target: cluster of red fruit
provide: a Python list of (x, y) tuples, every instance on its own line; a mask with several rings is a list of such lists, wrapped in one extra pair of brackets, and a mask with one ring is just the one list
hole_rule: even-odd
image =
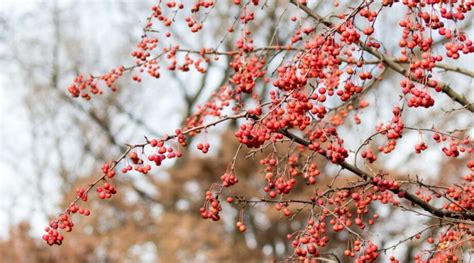
[(115, 186), (112, 185), (107, 182), (105, 182), (102, 187), (98, 187), (96, 191), (99, 193), (99, 198), (102, 199), (107, 199), (112, 197), (112, 195), (116, 194), (116, 190)]
[(463, 186), (451, 186), (446, 190), (445, 194), (450, 198), (456, 202), (447, 202), (443, 207), (447, 209), (453, 211), (462, 211), (464, 210), (469, 211), (474, 209), (474, 184)]
[(321, 220), (318, 222), (311, 218), (307, 223), (306, 227), (304, 231), (299, 231), (293, 234), (288, 234), (286, 239), (293, 239), (291, 246), (296, 249), (294, 250), (298, 256), (305, 257), (309, 254), (310, 255), (319, 256), (320, 253), (317, 247), (325, 247), (329, 241), (329, 238), (325, 235), (326, 231), (326, 223)]
[(198, 143), (200, 144), (196, 144), (198, 145), (196, 146), (198, 150), (199, 150), (203, 153), (205, 154), (206, 153), (209, 151), (210, 145), (207, 143)]
[(434, 100), (429, 93), (429, 91), (427, 87), (426, 87), (422, 90), (418, 89), (414, 83), (409, 81), (410, 80), (406, 79), (400, 82), (400, 86), (402, 87), (402, 92), (405, 94), (409, 94), (411, 95), (409, 99), (408, 100), (407, 105), (410, 107), (423, 107), (428, 108), (434, 105)]
[(236, 224), (236, 228), (241, 232), (245, 232), (247, 229), (246, 225), (241, 221), (237, 221)]
[[(45, 228), (46, 235), (45, 233), (42, 237), (45, 242), (49, 245), (61, 245), (64, 237), (61, 233), (60, 235), (60, 229), (68, 232), (72, 231), (74, 224), (70, 215), (78, 213), (79, 215), (89, 216), (91, 212), (87, 208), (79, 207), (76, 202), (72, 202), (64, 213), (60, 214), (56, 219), (51, 219), (49, 226)], [(82, 188), (76, 189), (77, 198), (87, 203), (88, 198), (87, 191)]]
[(117, 69), (112, 69), (110, 72), (98, 77), (94, 77), (91, 75), (85, 79), (83, 75), (79, 74), (74, 80), (73, 84), (70, 85), (67, 90), (73, 97), (82, 97), (83, 99), (90, 100), (91, 98), (91, 94), (95, 95), (98, 94), (102, 94), (103, 92), (99, 85), (97, 81), (99, 79), (105, 82), (106, 86), (112, 91), (115, 92), (117, 89), (115, 85), (116, 80), (123, 75), (125, 69), (122, 65)]
[(222, 185), (225, 187), (229, 187), (237, 183), (238, 183), (238, 179), (234, 173), (232, 172), (225, 172), (220, 178), (222, 181)]
[(377, 148), (378, 151), (387, 154), (393, 151), (396, 147), (397, 139), (401, 138), (404, 129), (404, 125), (403, 121), (401, 117), (402, 109), (397, 106), (393, 108), (393, 116), (391, 122), (385, 124), (381, 124), (376, 127), (376, 131), (386, 136), (388, 140), (385, 146), (379, 145)]
[(268, 140), (270, 139), (270, 131), (264, 126), (257, 123), (257, 125), (254, 121), (250, 121), (247, 123), (241, 125), (239, 131), (236, 132), (235, 135), (239, 141), (245, 145), (250, 148), (257, 148), (264, 144)]
[(321, 172), (320, 171), (317, 166), (317, 163), (315, 162), (311, 162), (308, 167), (304, 173), (303, 176), (307, 181), (308, 186), (309, 185), (313, 185), (317, 183), (316, 177), (320, 175)]
[(421, 142), (419, 143), (414, 146), (415, 150), (416, 153), (419, 154), (423, 151), (427, 149), (428, 147), (426, 143), (425, 142)]
[(376, 161), (377, 159), (377, 155), (373, 153), (372, 149), (371, 148), (367, 148), (369, 149), (365, 150), (361, 153), (361, 157), (365, 159), (370, 163), (372, 163)]
[(229, 64), (235, 71), (234, 75), (228, 80), (232, 83), (236, 85), (235, 90), (236, 93), (252, 93), (258, 79), (264, 76), (265, 74), (264, 66), (266, 63), (265, 59), (254, 56), (244, 59), (238, 55), (234, 55), (234, 61), (229, 63)]
[(204, 206), (200, 208), (200, 212), (203, 219), (210, 219), (214, 221), (216, 221), (220, 220), (220, 216), (219, 213), (222, 209), (220, 202), (216, 194), (216, 197), (211, 191), (207, 191), (205, 195), (205, 201)]
[(371, 262), (375, 261), (378, 257), (379, 255), (378, 250), (378, 246), (374, 244), (370, 243), (366, 246), (366, 247), (364, 251), (363, 250), (363, 255), (357, 258), (356, 258), (354, 262), (357, 263)]

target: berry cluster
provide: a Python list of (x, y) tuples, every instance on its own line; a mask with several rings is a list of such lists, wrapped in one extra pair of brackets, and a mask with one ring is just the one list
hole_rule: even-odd
[(229, 187), (237, 183), (238, 183), (238, 179), (234, 173), (232, 172), (226, 172), (219, 178), (222, 180), (224, 188), (225, 187)]
[(420, 153), (428, 148), (427, 144), (425, 142), (421, 142), (417, 144), (416, 143), (415, 147), (414, 147), (417, 154), (421, 154)]
[(197, 149), (201, 151), (201, 152), (205, 154), (206, 153), (208, 152), (210, 145), (207, 143), (201, 144), (203, 143), (199, 143), (198, 145), (197, 143)]
[(267, 62), (263, 59), (253, 56), (245, 60), (244, 60), (238, 55), (236, 55), (233, 62), (229, 63), (229, 64), (235, 71), (234, 75), (228, 80), (236, 85), (235, 92), (238, 93), (252, 93), (253, 90), (256, 84), (257, 79), (262, 78), (265, 74), (264, 66)]
[(215, 197), (214, 195), (211, 191), (207, 191), (205, 197), (205, 202), (204, 206), (200, 208), (200, 212), (203, 219), (212, 219), (213, 221), (217, 221), (221, 219), (219, 213), (222, 209), (220, 202), (217, 195)]
[(378, 156), (373, 153), (371, 148), (368, 148), (368, 149), (362, 152), (361, 154), (362, 158), (366, 159), (369, 163), (372, 163), (376, 161)]
[(239, 221), (237, 222), (236, 223), (236, 229), (237, 227), (238, 231), (243, 232), (245, 232), (247, 229), (246, 225), (243, 222)]
[(97, 191), (99, 194), (99, 198), (102, 199), (107, 199), (112, 197), (112, 195), (116, 194), (116, 190), (115, 186), (112, 185), (106, 182), (105, 182), (102, 187), (98, 187), (97, 190)]
[(268, 140), (270, 139), (270, 132), (267, 128), (252, 121), (241, 125), (239, 131), (236, 132), (235, 135), (239, 141), (245, 145), (250, 148), (257, 148), (264, 144)]
[(320, 171), (317, 166), (316, 162), (312, 162), (304, 173), (303, 177), (307, 180), (307, 184), (312, 185), (316, 184), (317, 180), (316, 181), (316, 177), (320, 175), (321, 172)]

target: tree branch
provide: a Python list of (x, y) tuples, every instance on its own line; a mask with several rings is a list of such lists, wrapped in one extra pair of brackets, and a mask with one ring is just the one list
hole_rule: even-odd
[[(403, 198), (422, 208), (424, 210), (438, 217), (442, 218), (446, 218), (465, 219), (474, 220), (474, 213), (470, 211), (462, 212), (456, 212), (443, 209), (435, 207), (429, 204), (415, 195), (408, 192), (404, 190), (398, 189), (388, 189), (395, 194), (403, 192)], [(346, 162), (341, 162), (337, 164), (345, 169), (350, 171), (356, 175), (367, 181), (372, 182), (374, 178), (359, 168), (353, 165)], [(285, 129), (280, 129), (278, 132), (285, 136), (302, 145), (307, 147), (312, 143), (292, 133)], [(325, 150), (320, 150), (318, 154), (327, 158)]]
[[(407, 70), (400, 64), (396, 62), (397, 59), (374, 48), (366, 46), (362, 41), (357, 42), (357, 44), (360, 48), (368, 52), (382, 61), (386, 65), (403, 76), (407, 76), (419, 83), (424, 84), (421, 81), (414, 77), (414, 74), (407, 74)], [(463, 106), (469, 111), (474, 112), (474, 103), (469, 102), (464, 95), (459, 94), (446, 83), (438, 81), (438, 84), (442, 87), (442, 92)], [(309, 16), (330, 29), (334, 29), (334, 24), (326, 20), (322, 17), (315, 13), (308, 7), (300, 4), (295, 0), (290, 0), (291, 3), (303, 11)]]

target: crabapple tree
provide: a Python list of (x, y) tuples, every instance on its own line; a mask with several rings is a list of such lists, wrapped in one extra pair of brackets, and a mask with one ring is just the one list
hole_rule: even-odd
[[(199, 213), (204, 220), (219, 221), (227, 203), (239, 209), (241, 215), (235, 223), (236, 231), (249, 232), (243, 213), (258, 206), (270, 206), (281, 214), (281, 220), (290, 220), (297, 215), (307, 218), (300, 229), (285, 236), (293, 252), (286, 256), (292, 260), (315, 262), (320, 259), (371, 262), (378, 260), (390, 252), (386, 261), (399, 262), (395, 250), (402, 244), (421, 239), (421, 244), (413, 260), (417, 262), (459, 262), (468, 254), (474, 240), (474, 177), (473, 139), (469, 137), (474, 109), (472, 92), (449, 78), (443, 73), (473, 79), (472, 64), (455, 63), (465, 58), (472, 60), (474, 47), (469, 30), (464, 30), (473, 12), (474, 0), (392, 0), (324, 1), (293, 0), (281, 1), (246, 0), (221, 1), (205, 0), (188, 1), (160, 0), (151, 5), (139, 43), (129, 51), (135, 62), (128, 66), (119, 66), (102, 75), (78, 75), (67, 89), (73, 98), (87, 101), (111, 92), (119, 92), (116, 83), (120, 78), (130, 78), (139, 83), (145, 78), (170, 78), (174, 73), (195, 75), (206, 73), (210, 63), (217, 63), (225, 58), (225, 66), (232, 70), (223, 83), (217, 81), (210, 97), (190, 112), (182, 127), (177, 127), (174, 133), (155, 138), (146, 137), (143, 143), (131, 145), (117, 158), (102, 165), (96, 180), (76, 190), (76, 197), (65, 210), (52, 219), (43, 236), (48, 245), (62, 245), (65, 233), (74, 230), (74, 218), (101, 212), (87, 209), (89, 198), (110, 199), (120, 190), (113, 182), (116, 176), (145, 176), (166, 162), (178, 162), (187, 147), (195, 147), (199, 153), (206, 154), (214, 145), (205, 138), (209, 130), (229, 123), (238, 144), (234, 157), (228, 160), (228, 167), (205, 192)], [(433, 162), (432, 155), (462, 165), (458, 174), (450, 174), (437, 181), (430, 181), (427, 174), (391, 174), (384, 166), (390, 158), (417, 158), (423, 162)], [(400, 211), (420, 226), (418, 231), (393, 242), (391, 246), (381, 246), (374, 237), (375, 225), (394, 224), (391, 218), (379, 215), (378, 210), (384, 207)], [(207, 44), (197, 49), (187, 47), (186, 39), (175, 37), (176, 32), (186, 32), (186, 38), (206, 38), (206, 28), (211, 27), (213, 12), (220, 4), (235, 8), (235, 16), (225, 19), (227, 29), (220, 39), (206, 39)], [(260, 162), (258, 181), (262, 188), (252, 196), (244, 196), (233, 190), (233, 185), (242, 184), (236, 164), (241, 154)], [(257, 26), (255, 19), (273, 5), (280, 5), (283, 10), (267, 43), (253, 33)], [(340, 254), (327, 252), (331, 247), (334, 233), (347, 239), (346, 249)], [(378, 22), (388, 18), (394, 11), (404, 13), (393, 28), (381, 27)], [(368, 94), (377, 91), (395, 95), (388, 103), (367, 100)], [(366, 122), (370, 123), (373, 112), (384, 120), (364, 130), (359, 128)], [(442, 129), (448, 118), (457, 118), (456, 127), (448, 130)], [(338, 12), (323, 15), (317, 12), (324, 6), (331, 6)], [(416, 123), (416, 116), (430, 113), (429, 123)], [(222, 43), (233, 36), (236, 40), (231, 47), (223, 47)], [(432, 219), (429, 225), (416, 222), (420, 217)], [(295, 191), (309, 190), (307, 195), (295, 197)], [(413, 135), (419, 139), (415, 142), (404, 139)], [(326, 164), (336, 169), (319, 169)], [(290, 32), (285, 38), (277, 31)]]

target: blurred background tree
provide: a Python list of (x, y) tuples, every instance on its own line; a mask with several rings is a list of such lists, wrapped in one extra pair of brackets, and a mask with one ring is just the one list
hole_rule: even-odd
[[(183, 75), (177, 72), (157, 80), (146, 79), (139, 85), (127, 78), (121, 78), (117, 92), (86, 103), (72, 99), (65, 91), (71, 79), (80, 72), (100, 72), (104, 69), (130, 62), (131, 49), (139, 40), (150, 7), (148, 1), (100, 1), (30, 2), (20, 7), (15, 1), (0, 4), (0, 66), (2, 124), (1, 167), (2, 187), (1, 216), (3, 232), (0, 241), (0, 255), (3, 262), (97, 262), (203, 262), (283, 260), (291, 251), (285, 235), (305, 226), (308, 217), (301, 212), (288, 220), (271, 206), (257, 205), (244, 210), (245, 220), (249, 230), (243, 235), (233, 227), (241, 212), (237, 207), (224, 204), (227, 212), (222, 221), (217, 223), (202, 220), (199, 212), (205, 191), (226, 171), (238, 145), (230, 129), (222, 128), (209, 133), (207, 139), (215, 142), (210, 155), (205, 157), (187, 148), (183, 159), (145, 176), (136, 174), (118, 178), (119, 194), (104, 203), (93, 200), (88, 204), (94, 216), (80, 219), (73, 238), (60, 247), (46, 248), (39, 238), (38, 227), (46, 223), (48, 214), (56, 213), (60, 207), (66, 207), (75, 196), (74, 189), (97, 177), (97, 166), (123, 152), (125, 143), (141, 141), (144, 135), (156, 137), (183, 124), (187, 116), (228, 78), (231, 70), (227, 61), (213, 61), (205, 74)], [(418, 163), (420, 159), (411, 152), (391, 159), (380, 155), (378, 165), (393, 176), (408, 172), (414, 174), (423, 171), (433, 183), (450, 181), (449, 174), (462, 174), (467, 159), (438, 159), (433, 153), (431, 163)], [(196, 49), (206, 43), (219, 43), (227, 51), (237, 39), (232, 35), (223, 38), (228, 27), (238, 14), (238, 8), (226, 1), (217, 6), (209, 20), (205, 38), (189, 39), (185, 31), (172, 34), (187, 48)], [(260, 43), (287, 43), (293, 29), (279, 23), (292, 16), (288, 1), (279, 1), (260, 11), (252, 31)], [(443, 130), (465, 127), (465, 133), (472, 133), (472, 114), (451, 109), (455, 107), (449, 100), (439, 99), (440, 106), (436, 110), (410, 116), (409, 122), (428, 127), (433, 118), (442, 118)], [(240, 154), (236, 168), (241, 182), (231, 191), (250, 198), (261, 191), (264, 183), (259, 175), (264, 169), (255, 158)], [(383, 247), (417, 231), (402, 212), (376, 206), (382, 218), (391, 218), (396, 224), (375, 227), (374, 233), (384, 227), (383, 234), (375, 237)], [(363, 97), (371, 103), (382, 104), (397, 100), (396, 92), (389, 89), (371, 88)], [(472, 78), (449, 72), (438, 72), (444, 80), (458, 85), (459, 90), (472, 98)], [(362, 112), (365, 117), (353, 144), (361, 143), (364, 132), (375, 126), (385, 112)], [(342, 234), (332, 234), (332, 239), (340, 241), (330, 249), (321, 253), (330, 258), (343, 261), (339, 256), (347, 248), (347, 237)], [(319, 168), (323, 171), (318, 183), (323, 186), (332, 182), (340, 171), (323, 163)], [(349, 0), (337, 6), (330, 4), (319, 4), (312, 8), (322, 14), (336, 14), (351, 4)], [(397, 254), (407, 263), (420, 243), (416, 240), (402, 245)], [(395, 16), (381, 16), (378, 26), (389, 31), (397, 21)], [(393, 72), (385, 71), (379, 75), (389, 82), (401, 78)], [(300, 187), (291, 197), (306, 196), (315, 190)], [(472, 19), (465, 19), (462, 29), (473, 34)], [(335, 111), (332, 116), (335, 122), (346, 117), (344, 111)], [(341, 133), (353, 131), (352, 124), (344, 122)], [(404, 139), (408, 145), (419, 138), (415, 135)], [(398, 43), (384, 47), (394, 53)], [(469, 61), (460, 59), (458, 65), (466, 65)], [(385, 40), (393, 36), (388, 34), (379, 36)], [(376, 81), (372, 87), (385, 85)], [(336, 184), (349, 177), (336, 179)], [(414, 216), (412, 220), (423, 220)]]

